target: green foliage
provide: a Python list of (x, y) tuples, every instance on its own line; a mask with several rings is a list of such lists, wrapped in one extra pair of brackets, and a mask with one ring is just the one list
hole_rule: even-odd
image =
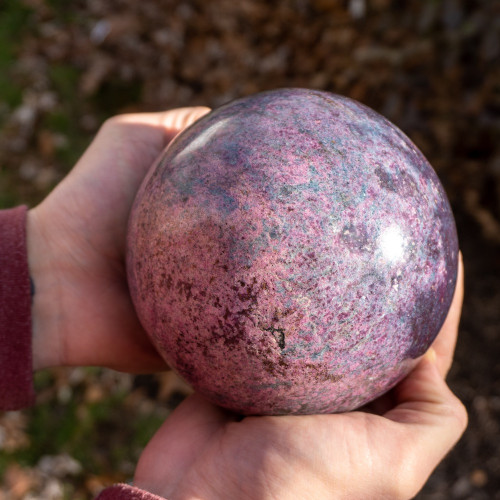
[(125, 83), (115, 79), (111, 79), (103, 84), (93, 98), (93, 103), (95, 104), (95, 108), (104, 112), (104, 116), (108, 117), (119, 113), (122, 108), (139, 101), (142, 90), (142, 84), (138, 81)]
[(10, 76), (10, 69), (15, 59), (21, 34), (30, 29), (30, 18), (31, 10), (17, 0), (5, 0), (0, 3), (0, 100), (4, 103), (14, 107), (20, 103), (22, 95), (21, 89), (12, 80)]
[(68, 64), (52, 64), (49, 70), (49, 76), (53, 87), (60, 99), (61, 103), (57, 108), (43, 117), (42, 123), (43, 127), (53, 132), (64, 134), (67, 138), (67, 144), (58, 148), (56, 154), (56, 158), (61, 165), (64, 165), (66, 170), (71, 169), (88, 145), (90, 139), (87, 135), (82, 133), (79, 122), (82, 113), (81, 104), (79, 100), (75, 98), (77, 92), (80, 75), (80, 71), (76, 68)]
[(1, 185), (0, 194), (0, 209), (9, 208), (15, 205), (18, 201), (17, 197), (11, 190), (7, 189), (9, 185), (9, 177), (5, 171), (4, 171), (0, 165), (0, 187)]
[(45, 0), (46, 4), (51, 7), (53, 15), (59, 20), (65, 22), (71, 22), (75, 21), (74, 10), (72, 4), (73, 2), (66, 0)]
[(68, 64), (52, 64), (49, 69), (49, 75), (54, 89), (60, 97), (63, 102), (69, 107), (76, 107), (76, 101), (75, 96), (80, 74), (80, 71), (76, 68)]

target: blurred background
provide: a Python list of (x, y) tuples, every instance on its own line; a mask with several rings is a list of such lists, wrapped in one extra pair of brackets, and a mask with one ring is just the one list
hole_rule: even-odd
[[(441, 177), (455, 213), (466, 270), (466, 296), (455, 364), (449, 376), (450, 385), (470, 410), (470, 424), (465, 436), (432, 476), (418, 499), (500, 499), (500, 2), (492, 0), (210, 0), (3, 0), (0, 4), (0, 209), (22, 203), (32, 206), (41, 201), (73, 165), (107, 117), (124, 112), (153, 111), (188, 105), (218, 106), (229, 100), (262, 90), (286, 86), (319, 88), (347, 95), (369, 105), (398, 125), (421, 149)], [(38, 405), (33, 409), (0, 415), (0, 500), (35, 499), (91, 499), (104, 485), (130, 479), (140, 450), (167, 415), (185, 395), (188, 388), (171, 374), (135, 377), (105, 370), (80, 368), (72, 370), (52, 370), (37, 374)]]

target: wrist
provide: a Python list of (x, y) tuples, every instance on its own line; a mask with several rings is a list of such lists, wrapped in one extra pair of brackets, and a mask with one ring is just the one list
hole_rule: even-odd
[(42, 215), (38, 207), (27, 212), (27, 247), (29, 272), (32, 283), (32, 339), (33, 369), (38, 370), (49, 367), (61, 365), (62, 353), (62, 346), (60, 339), (59, 325), (61, 314), (61, 297), (57, 270), (55, 266), (57, 259), (51, 249), (50, 236), (47, 232)]

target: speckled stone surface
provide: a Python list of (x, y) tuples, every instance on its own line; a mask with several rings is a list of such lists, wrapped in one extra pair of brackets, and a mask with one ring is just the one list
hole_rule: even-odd
[(453, 217), (443, 187), (426, 159), (403, 133), (380, 115), (353, 100), (324, 92), (300, 89), (282, 89), (241, 99), (212, 112), (177, 137), (143, 183), (131, 215), (128, 239), (128, 274), (131, 293), (141, 321), (157, 347), (171, 366), (200, 392), (218, 404), (244, 414), (270, 414), (338, 412), (354, 409), (381, 395), (405, 376), (434, 340), (445, 318), (453, 295), (457, 272), (458, 244)]

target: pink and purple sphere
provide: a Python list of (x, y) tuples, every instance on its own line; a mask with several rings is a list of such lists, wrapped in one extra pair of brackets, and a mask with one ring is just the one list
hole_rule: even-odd
[(175, 138), (147, 176), (137, 196), (129, 223), (127, 264), (130, 291), (141, 322), (164, 359), (199, 392), (218, 405), (245, 415), (307, 414), (352, 411), (383, 394), (405, 377), (433, 342), (446, 317), (453, 295), (457, 275), (458, 243), (452, 211), (436, 173), (418, 149), (398, 128), (369, 108), (349, 98), (315, 90), (283, 89), (256, 94), (230, 103), (206, 115)]

